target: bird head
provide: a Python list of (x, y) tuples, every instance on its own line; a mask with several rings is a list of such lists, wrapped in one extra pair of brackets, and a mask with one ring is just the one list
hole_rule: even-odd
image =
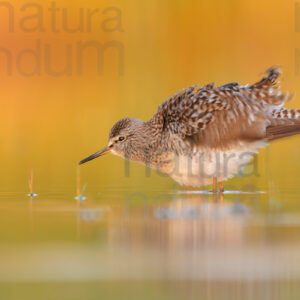
[(142, 120), (125, 118), (120, 120), (114, 125), (110, 131), (109, 138), (107, 146), (93, 154), (84, 159), (79, 162), (79, 164), (82, 164), (105, 154), (111, 153), (120, 156), (124, 158), (138, 160), (139, 153), (140, 153), (144, 144), (147, 139), (147, 135), (145, 133), (145, 124)]

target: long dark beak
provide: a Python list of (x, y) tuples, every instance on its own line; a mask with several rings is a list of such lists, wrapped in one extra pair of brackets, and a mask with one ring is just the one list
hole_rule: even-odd
[(97, 152), (85, 158), (79, 162), (79, 166), (80, 165), (96, 158), (105, 154), (108, 154), (111, 150), (110, 148), (106, 147)]

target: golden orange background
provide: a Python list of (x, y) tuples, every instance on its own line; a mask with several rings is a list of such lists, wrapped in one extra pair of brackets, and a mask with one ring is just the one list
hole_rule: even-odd
[[(45, 32), (23, 32), (18, 24), (23, 16), (33, 14), (35, 10), (19, 11), (25, 1), (14, 1), (15, 21), (15, 32), (8, 32), (8, 15), (5, 7), (0, 7), (0, 48), (10, 49), (13, 59), (12, 76), (7, 76), (5, 56), (0, 51), (1, 121), (0, 133), (1, 141), (1, 190), (27, 192), (30, 168), (34, 168), (36, 192), (51, 191), (76, 191), (76, 165), (79, 160), (101, 148), (106, 144), (110, 127), (119, 119), (126, 116), (148, 120), (163, 100), (184, 87), (198, 83), (203, 85), (213, 81), (220, 84), (236, 81), (244, 84), (256, 81), (260, 72), (275, 64), (283, 66), (285, 80), (282, 84), (284, 89), (300, 94), (300, 74), (296, 74), (297, 64), (296, 50), (300, 45), (300, 34), (295, 27), (298, 14), (295, 1), (253, 0), (201, 1), (156, 0), (146, 1), (133, 0), (119, 1), (60, 1), (56, 3), (58, 8), (68, 8), (70, 26), (75, 27), (79, 19), (79, 8), (90, 9), (99, 8), (99, 12), (93, 19), (91, 32), (68, 33), (63, 30), (52, 33), (48, 8), (51, 2), (39, 1), (34, 2), (42, 6)], [(41, 40), (41, 47), (49, 43), (54, 56), (51, 62), (54, 70), (62, 70), (66, 62), (66, 45), (70, 44), (73, 52), (72, 65), (76, 69), (76, 43), (94, 40), (104, 43), (115, 40), (124, 46), (124, 75), (118, 74), (118, 56), (114, 50), (105, 50), (103, 74), (99, 76), (96, 69), (97, 57), (94, 50), (88, 51), (84, 58), (84, 71), (81, 77), (74, 70), (70, 76), (48, 76), (42, 66), (41, 76), (23, 76), (16, 68), (16, 55), (26, 49), (35, 47), (37, 38)], [(240, 187), (251, 184), (264, 187), (274, 183), (279, 190), (299, 183), (299, 136), (277, 142), (259, 153), (259, 176), (232, 179), (228, 184)], [(150, 178), (146, 178), (144, 167), (133, 164), (130, 178), (124, 176), (124, 163), (120, 158), (106, 156), (81, 167), (81, 181), (88, 184), (87, 193), (95, 193), (108, 186), (116, 187), (126, 185), (150, 190), (154, 186), (161, 188), (172, 188), (173, 181), (152, 172)], [(108, 6), (120, 9), (122, 31), (116, 30), (109, 32), (103, 29), (103, 22), (116, 14), (103, 12)], [(29, 55), (24, 61), (24, 69), (31, 71), (35, 63)], [(300, 101), (297, 96), (288, 106), (300, 108)], [(58, 19), (59, 27), (62, 19), (60, 11)]]
[[(126, 116), (148, 120), (162, 101), (186, 86), (215, 82), (219, 85), (237, 81), (242, 85), (259, 80), (261, 72), (275, 64), (283, 66), (283, 89), (297, 94), (287, 106), (300, 109), (300, 0), (96, 0), (27, 1), (0, 2), (0, 80), (1, 98), (0, 155), (1, 159), (0, 182), (0, 299), (56, 299), (195, 299), (299, 299), (300, 257), (299, 224), (300, 135), (274, 142), (257, 154), (257, 173), (250, 176), (238, 176), (225, 183), (225, 194), (177, 191), (180, 187), (172, 179), (158, 174), (134, 163), (130, 164), (130, 176), (125, 176), (125, 161), (115, 156), (106, 156), (78, 167), (78, 161), (102, 148), (107, 142), (109, 130), (116, 121)], [(125, 50), (121, 62), (115, 49), (106, 49), (103, 55), (103, 74), (97, 74), (97, 56), (94, 48), (84, 51), (82, 76), (78, 74), (77, 43), (94, 42), (105, 44), (114, 42)], [(79, 23), (79, 12), (100, 9), (92, 18), (92, 32), (87, 31), (85, 18), (83, 32), (68, 33), (62, 27), (63, 7), (67, 13), (69, 27), (76, 28)], [(18, 59), (23, 52), (21, 67), (31, 73), (37, 66), (32, 52), (36, 47), (39, 40), (41, 48), (41, 75), (27, 76), (20, 73)], [(49, 75), (45, 66), (46, 46), (51, 49), (51, 68), (59, 72), (65, 68), (67, 59), (71, 59), (71, 73), (60, 76)], [(56, 3), (58, 32), (52, 30), (49, 6)], [(37, 8), (44, 31), (25, 32), (19, 24), (25, 22), (27, 29), (37, 25)], [(34, 172), (33, 191), (38, 197), (28, 197), (30, 170)], [(86, 201), (73, 200), (85, 185)], [(12, 56), (12, 74), (8, 75), (6, 54)], [(8, 6), (14, 11), (14, 21), (8, 15)], [(9, 21), (13, 21), (14, 31), (9, 32)], [(122, 75), (118, 68), (120, 62), (125, 66)], [(71, 52), (66, 56), (67, 46)]]

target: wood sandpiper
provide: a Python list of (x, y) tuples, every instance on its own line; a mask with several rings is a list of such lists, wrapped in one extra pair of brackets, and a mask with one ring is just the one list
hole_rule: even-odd
[(180, 184), (194, 187), (213, 184), (213, 192), (223, 191), (223, 181), (228, 179), (239, 173), (244, 166), (249, 162), (254, 154), (269, 141), (293, 135), (300, 133), (300, 109), (288, 109), (282, 106), (292, 98), (292, 94), (279, 92), (279, 84), (277, 80), (282, 71), (276, 67), (272, 67), (266, 71), (266, 76), (259, 81), (251, 85), (241, 86), (237, 83), (232, 83), (217, 87), (212, 83), (201, 87), (197, 85), (186, 88), (164, 101), (150, 120), (146, 122), (136, 119), (125, 118), (118, 121), (111, 129), (107, 146), (101, 150), (82, 160), (79, 165), (108, 153), (112, 153), (128, 160), (136, 161), (167, 174)]

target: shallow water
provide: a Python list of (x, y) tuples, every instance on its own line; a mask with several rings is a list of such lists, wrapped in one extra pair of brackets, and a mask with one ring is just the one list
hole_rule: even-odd
[(244, 191), (230, 190), (221, 195), (213, 195), (208, 191), (162, 190), (154, 188), (150, 191), (134, 191), (129, 188), (123, 190), (113, 187), (97, 192), (97, 187), (90, 187), (91, 192), (84, 201), (74, 200), (75, 195), (68, 192), (51, 193), (42, 192), (32, 199), (24, 193), (3, 192), (0, 196), (0, 266), (0, 299), (118, 299), (125, 296), (129, 299), (199, 299), (200, 294), (206, 299), (300, 299), (300, 210), (297, 191), (285, 190), (278, 193), (268, 190)]

